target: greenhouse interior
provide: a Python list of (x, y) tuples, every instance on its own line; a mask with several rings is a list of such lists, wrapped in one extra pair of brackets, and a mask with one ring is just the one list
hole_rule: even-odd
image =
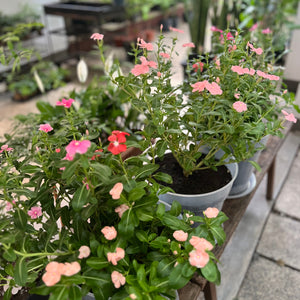
[(0, 17), (0, 300), (132, 300), (300, 300), (300, 100), (300, 1), (294, 0), (1, 0)]

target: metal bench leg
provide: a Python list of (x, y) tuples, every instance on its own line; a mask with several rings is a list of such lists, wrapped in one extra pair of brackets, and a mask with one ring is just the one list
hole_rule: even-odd
[(267, 183), (267, 187), (266, 196), (267, 200), (272, 200), (273, 198), (274, 187), (275, 173), (275, 166), (276, 156), (275, 156), (272, 163), (271, 164), (268, 171)]
[(215, 284), (211, 283), (212, 282), (207, 282), (205, 286), (203, 291), (204, 291), (205, 300), (217, 300), (217, 297), (216, 288)]

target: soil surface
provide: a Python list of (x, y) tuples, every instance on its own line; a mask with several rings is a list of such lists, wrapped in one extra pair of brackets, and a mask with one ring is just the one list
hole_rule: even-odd
[(171, 184), (161, 183), (164, 185), (172, 188), (176, 193), (183, 194), (201, 194), (211, 192), (224, 186), (232, 179), (231, 173), (226, 166), (221, 166), (217, 167), (217, 171), (210, 169), (200, 170), (193, 172), (191, 176), (185, 177), (183, 174), (182, 168), (177, 162), (171, 153), (165, 155), (162, 161), (156, 161), (161, 166), (157, 171), (169, 174), (173, 179), (173, 183)]

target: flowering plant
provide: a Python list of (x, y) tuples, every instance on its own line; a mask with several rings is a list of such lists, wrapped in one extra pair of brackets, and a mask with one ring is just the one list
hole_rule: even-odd
[[(220, 276), (212, 250), (216, 243), (222, 244), (226, 238), (221, 224), (228, 218), (223, 213), (210, 207), (203, 218), (197, 217), (188, 211), (181, 215), (181, 206), (176, 202), (167, 209), (164, 203), (158, 203), (158, 193), (166, 191), (157, 181), (169, 180), (168, 176), (156, 172), (157, 166), (151, 164), (145, 155), (123, 159), (130, 146), (138, 145), (132, 134), (119, 129), (109, 130), (108, 124), (95, 123), (90, 114), (78, 108), (77, 99), (60, 99), (54, 107), (46, 103), (38, 103), (40, 113), (20, 118), (31, 132), (16, 131), (13, 135), (7, 135), (0, 151), (0, 197), (2, 211), (0, 215), (0, 274), (1, 278), (0, 289), (6, 300), (20, 290), (42, 295), (50, 295), (50, 299), (80, 299), (91, 291), (96, 299), (161, 299), (165, 296), (175, 299), (174, 290), (185, 286), (196, 272), (213, 282), (220, 283)], [(109, 133), (106, 139), (100, 138), (103, 130)]]
[[(259, 150), (255, 144), (267, 135), (280, 135), (285, 119), (296, 122), (293, 114), (284, 110), (294, 102), (287, 91), (283, 91), (277, 86), (280, 79), (278, 70), (266, 63), (264, 49), (246, 40), (239, 33), (221, 32), (220, 39), (221, 51), (212, 61), (202, 56), (188, 64), (188, 79), (176, 86), (171, 82), (172, 68), (172, 58), (176, 53), (176, 35), (172, 39), (172, 43), (167, 44), (164, 36), (160, 34), (157, 44), (157, 50), (153, 52), (153, 45), (139, 39), (135, 51), (136, 63), (130, 74), (111, 79), (128, 94), (128, 100), (145, 118), (142, 133), (145, 139), (142, 143), (152, 157), (163, 157), (167, 149), (171, 151), (182, 169), (185, 176), (189, 176), (196, 170), (216, 167), (222, 165), (231, 157), (231, 161), (241, 161), (252, 157), (255, 152)], [(209, 147), (208, 153), (199, 160), (203, 146)], [(225, 154), (217, 160), (213, 156), (221, 149)], [(184, 47), (195, 47), (192, 43), (181, 45)], [(182, 34), (181, 30), (172, 28), (176, 34)], [(151, 145), (151, 139), (157, 139), (157, 144)], [(102, 44), (98, 44), (101, 50)]]

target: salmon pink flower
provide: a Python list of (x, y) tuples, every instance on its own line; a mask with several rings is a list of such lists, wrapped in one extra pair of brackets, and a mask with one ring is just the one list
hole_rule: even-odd
[(181, 230), (176, 230), (173, 234), (173, 236), (177, 241), (182, 242), (186, 241), (188, 237), (188, 233), (185, 232)]
[(169, 59), (170, 57), (171, 56), (167, 53), (162, 52), (158, 54), (163, 58)]
[(184, 31), (180, 29), (175, 28), (170, 26), (170, 28), (169, 26), (170, 31), (181, 33), (184, 33)]
[(115, 199), (119, 199), (121, 194), (123, 190), (123, 184), (119, 182), (120, 183), (116, 183), (112, 189), (109, 191), (111, 192), (109, 192), (112, 197), (112, 199), (117, 200)]
[(105, 226), (101, 231), (106, 239), (108, 240), (112, 240), (116, 238), (117, 234), (117, 233), (116, 229), (112, 226), (111, 227), (109, 226)]
[(88, 149), (91, 145), (91, 143), (89, 140), (85, 140), (79, 141), (73, 140), (66, 146), (66, 150), (69, 155), (73, 156), (77, 153), (82, 154), (86, 153)]
[(240, 101), (237, 101), (233, 103), (233, 108), (238, 112), (240, 112), (247, 111), (247, 106), (244, 102)]
[(90, 38), (90, 39), (97, 40), (101, 41), (104, 37), (104, 35), (99, 33), (93, 33)]
[(232, 71), (238, 73), (236, 74), (243, 75), (244, 73), (244, 71), (242, 67), (235, 65), (236, 66), (232, 66), (231, 69)]
[(30, 219), (36, 219), (41, 216), (42, 216), (42, 211), (41, 207), (37, 206), (33, 207), (28, 211), (28, 215), (32, 218)]
[(121, 205), (115, 208), (115, 212), (118, 213), (119, 217), (121, 218), (124, 212), (128, 210), (129, 208), (129, 206), (125, 204), (121, 204)]
[(62, 99), (62, 101), (58, 101), (56, 102), (56, 106), (64, 106), (66, 108), (70, 108), (72, 104), (75, 100), (71, 98), (67, 100), (66, 99)]
[(137, 44), (140, 48), (145, 49), (149, 51), (153, 51), (153, 45), (151, 43), (147, 43), (142, 39), (138, 38), (137, 43)]
[(237, 100), (238, 99), (240, 98), (240, 94), (239, 93), (235, 93), (234, 96)]
[(60, 148), (56, 148), (55, 151), (56, 153), (60, 153), (61, 151), (61, 149)]
[(206, 89), (213, 95), (221, 95), (223, 93), (221, 88), (220, 87), (216, 82), (212, 82), (211, 84), (209, 83), (206, 84)]
[(195, 48), (195, 44), (191, 42), (189, 43), (185, 43), (181, 46), (184, 47)]
[(194, 83), (196, 84), (191, 84), (192, 89), (193, 88), (192, 92), (196, 92), (196, 91), (200, 92), (204, 91), (205, 88), (208, 83), (208, 81), (206, 80), (199, 82)]
[(157, 72), (157, 76), (160, 77), (161, 77), (162, 73), (161, 75), (161, 72)]
[(142, 56), (141, 58), (140, 56), (141, 64), (136, 64), (132, 70), (131, 69), (131, 73), (135, 76), (137, 76), (148, 73), (150, 69), (148, 68), (151, 67), (157, 69), (157, 65), (156, 62), (152, 61), (147, 61), (147, 59), (146, 58)]
[(111, 275), (111, 279), (115, 287), (115, 288), (119, 288), (123, 285), (125, 285), (126, 281), (126, 279), (121, 273), (117, 271), (113, 271)]
[(290, 114), (284, 110), (280, 111), (285, 115), (285, 119), (291, 122), (296, 123), (297, 121), (297, 120), (293, 114), (294, 113), (290, 113)]
[(109, 252), (107, 253), (107, 257), (108, 261), (114, 265), (117, 265), (117, 262), (124, 258), (125, 257), (125, 253), (124, 249), (117, 247), (116, 250), (116, 252)]
[(59, 273), (50, 272), (46, 272), (42, 277), (42, 279), (46, 286), (50, 287), (53, 286), (60, 281), (61, 277), (61, 274)]
[(65, 266), (64, 270), (62, 274), (63, 275), (68, 276), (72, 276), (78, 273), (81, 269), (81, 268), (80, 264), (76, 261), (70, 263), (66, 263), (64, 264)]
[(197, 72), (199, 69), (201, 73), (203, 71), (204, 63), (200, 62), (196, 62), (198, 63), (194, 63), (192, 66), (195, 72)]
[(205, 216), (208, 218), (214, 218), (218, 216), (219, 212), (220, 211), (216, 208), (208, 207), (204, 212)]
[(78, 256), (79, 259), (86, 258), (90, 255), (91, 251), (89, 247), (84, 245), (80, 247), (79, 250), (80, 254)]
[(205, 267), (205, 266), (209, 261), (209, 255), (204, 251), (203, 251), (194, 250), (189, 253), (189, 263), (193, 266), (198, 267), (196, 268), (201, 268)]
[(111, 143), (109, 145), (107, 149), (113, 154), (116, 155), (122, 152), (126, 151), (127, 147), (124, 143), (126, 142), (126, 137), (124, 136), (128, 135), (129, 136), (130, 134), (125, 132), (117, 131), (113, 131), (111, 136), (108, 137), (108, 139)]
[(0, 153), (4, 152), (4, 151), (8, 152), (13, 150), (13, 148), (9, 147), (7, 146), (9, 145), (4, 144), (6, 145), (2, 145), (1, 148)]
[(197, 250), (202, 251), (207, 251), (205, 250), (211, 251), (213, 249), (213, 245), (208, 241), (204, 238), (200, 238), (196, 236), (192, 236), (192, 237), (189, 241), (192, 246)]
[(53, 130), (53, 129), (50, 124), (40, 124), (39, 126), (39, 130), (42, 131), (46, 132), (47, 133)]

